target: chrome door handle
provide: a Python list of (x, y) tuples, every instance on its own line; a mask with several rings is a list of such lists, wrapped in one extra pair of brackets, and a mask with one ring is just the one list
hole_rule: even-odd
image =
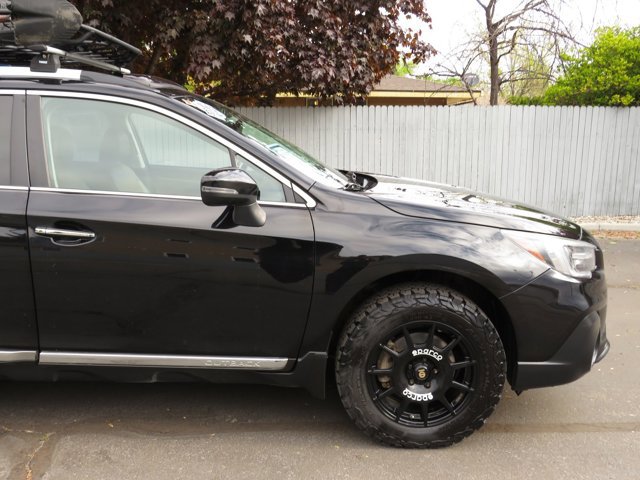
[(35, 233), (42, 236), (51, 237), (55, 238), (60, 237), (72, 238), (81, 239), (85, 240), (94, 239), (96, 235), (92, 232), (84, 231), (70, 230), (46, 227), (35, 227)]

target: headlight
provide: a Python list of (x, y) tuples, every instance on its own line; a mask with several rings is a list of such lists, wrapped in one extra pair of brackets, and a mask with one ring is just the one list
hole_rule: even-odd
[(503, 231), (504, 235), (517, 245), (550, 267), (568, 276), (584, 279), (591, 278), (593, 272), (596, 268), (596, 247), (590, 243), (554, 236), (513, 231)]

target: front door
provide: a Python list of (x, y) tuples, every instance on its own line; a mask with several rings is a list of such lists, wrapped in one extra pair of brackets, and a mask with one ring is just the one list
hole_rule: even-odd
[[(250, 155), (241, 155), (221, 138), (205, 132), (159, 108), (117, 98), (80, 98), (30, 95), (30, 119), (30, 164), (40, 185), (32, 188), (28, 209), (29, 236), (41, 351), (49, 351), (171, 355), (202, 355), (295, 357), (304, 331), (311, 296), (313, 272), (313, 229), (308, 208), (290, 201), (289, 184)], [(243, 227), (219, 221), (226, 208), (205, 206), (199, 199), (199, 178), (210, 169), (242, 164), (249, 167), (264, 194), (261, 198), (268, 219), (263, 227)]]

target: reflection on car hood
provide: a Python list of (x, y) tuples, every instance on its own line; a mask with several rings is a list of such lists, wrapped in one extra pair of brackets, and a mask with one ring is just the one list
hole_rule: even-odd
[(564, 236), (578, 239), (581, 235), (581, 227), (569, 221), (536, 208), (453, 186), (404, 178), (379, 175), (374, 175), (378, 183), (365, 193), (384, 206), (398, 213), (409, 216), (489, 226), (493, 227)]

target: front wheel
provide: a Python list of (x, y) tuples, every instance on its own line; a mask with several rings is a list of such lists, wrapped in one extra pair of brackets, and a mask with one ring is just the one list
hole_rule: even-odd
[(463, 439), (481, 426), (494, 409), (501, 396), (505, 379), (505, 352), (497, 331), (483, 311), (469, 299), (450, 288), (426, 284), (403, 286), (387, 290), (364, 304), (348, 322), (339, 340), (336, 359), (336, 375), (339, 394), (349, 415), (359, 427), (372, 437), (386, 444), (403, 447), (428, 448), (447, 446)]

